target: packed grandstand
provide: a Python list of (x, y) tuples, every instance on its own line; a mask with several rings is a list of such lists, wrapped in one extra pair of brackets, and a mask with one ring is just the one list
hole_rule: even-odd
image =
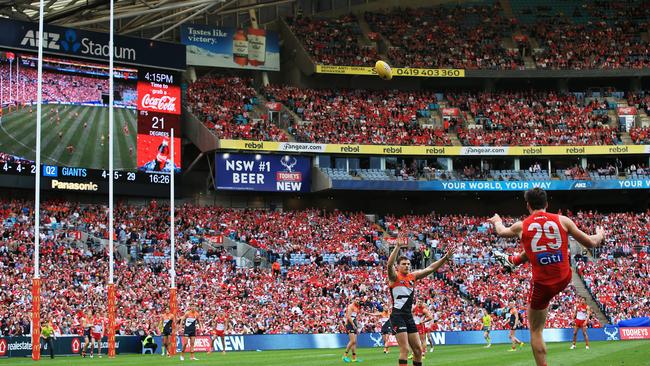
[[(373, 225), (362, 212), (327, 212), (315, 209), (284, 212), (252, 209), (244, 210), (187, 205), (177, 208), (178, 256), (177, 270), (179, 297), (196, 299), (205, 317), (211, 320), (224, 309), (230, 313), (234, 334), (324, 333), (342, 331), (341, 314), (351, 297), (363, 297), (370, 309), (388, 306), (386, 282), (382, 275), (386, 258), (381, 249), (383, 233), (394, 236), (407, 235), (413, 245), (405, 254), (418, 269), (441, 256), (440, 248), (457, 242), (458, 248), (450, 268), (419, 284), (418, 293), (431, 307), (440, 330), (476, 330), (481, 328), (479, 313), (483, 307), (493, 314), (496, 329), (506, 329), (501, 310), (512, 300), (524, 305), (518, 293), (527, 292), (530, 273), (522, 270), (508, 275), (496, 264), (492, 253), (495, 249), (513, 253), (518, 249), (516, 241), (498, 240), (484, 217), (435, 214), (384, 217)], [(107, 264), (105, 248), (95, 245), (93, 239), (106, 238), (106, 206), (51, 201), (43, 203), (42, 262), (44, 266), (43, 311), (61, 320), (63, 329), (75, 334), (80, 330), (77, 315), (89, 306), (105, 309), (105, 275)], [(165, 306), (169, 248), (168, 207), (154, 201), (146, 206), (118, 205), (115, 218), (117, 242), (126, 248), (126, 256), (117, 261), (119, 330), (119, 334), (135, 334), (139, 330), (157, 333), (158, 318)], [(587, 229), (605, 221), (612, 229), (606, 243), (594, 256), (578, 254), (573, 259), (579, 275), (611, 322), (647, 315), (649, 292), (647, 284), (649, 218), (647, 213), (602, 214), (591, 212), (566, 212)], [(29, 278), (19, 274), (29, 272), (33, 250), (27, 244), (33, 235), (32, 201), (6, 199), (2, 204), (1, 280), (3, 311), (0, 315), (2, 335), (22, 335), (29, 331)], [(215, 235), (247, 243), (264, 253), (265, 258), (282, 266), (277, 274), (270, 268), (239, 268), (222, 246), (210, 244)], [(552, 302), (548, 327), (570, 327), (576, 300), (575, 290), (570, 287)], [(365, 331), (374, 331), (382, 325), (366, 314), (360, 321)], [(88, 243), (75, 240), (75, 232), (89, 234)], [(427, 260), (423, 252), (427, 246), (435, 254)], [(600, 327), (599, 321), (594, 318), (591, 326)], [(237, 307), (232, 305), (232, 298), (238, 299)]]

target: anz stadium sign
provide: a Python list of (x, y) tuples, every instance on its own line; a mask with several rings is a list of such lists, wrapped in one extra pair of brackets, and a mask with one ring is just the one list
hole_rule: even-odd
[[(185, 45), (115, 35), (114, 57), (116, 62), (123, 64), (142, 65), (175, 70), (184, 70), (186, 66)], [(109, 60), (109, 34), (49, 25), (45, 25), (43, 36), (44, 42), (43, 47), (45, 53), (70, 57), (77, 57), (105, 62)], [(36, 51), (38, 47), (38, 24), (8, 19), (0, 18), (0, 47), (26, 51)]]

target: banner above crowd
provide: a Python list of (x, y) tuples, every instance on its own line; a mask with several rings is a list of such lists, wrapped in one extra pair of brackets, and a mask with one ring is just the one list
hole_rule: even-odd
[[(460, 78), (465, 77), (465, 70), (461, 69), (433, 69), (411, 68), (392, 68), (394, 77), (425, 77), (436, 78), (440, 77), (447, 78)], [(316, 73), (331, 74), (356, 75), (377, 75), (377, 74), (373, 67), (355, 66), (347, 66), (325, 65), (318, 64), (316, 67)], [(189, 50), (188, 48), (188, 64), (189, 62)]]
[(249, 28), (245, 29), (225, 28), (218, 28), (210, 26), (192, 24), (181, 26), (180, 40), (186, 47), (188, 65), (274, 71), (280, 71), (279, 37), (277, 33), (260, 29)]
[(377, 155), (435, 156), (535, 156), (568, 155), (608, 155), (631, 154), (650, 154), (650, 145), (611, 145), (589, 146), (516, 146), (494, 147), (454, 146), (410, 146), (386, 145), (327, 144), (259, 141), (232, 140), (219, 140), (219, 149), (256, 151), (306, 153), (321, 154), (325, 153), (336, 154)]
[(609, 180), (556, 180), (534, 181), (442, 181), (438, 180), (424, 181), (398, 181), (336, 180), (332, 180), (332, 189), (349, 190), (372, 190), (427, 191), (454, 191), (477, 192), (524, 191), (535, 188), (542, 188), (548, 191), (598, 190), (650, 189), (650, 179), (629, 179), (623, 180), (611, 179)]

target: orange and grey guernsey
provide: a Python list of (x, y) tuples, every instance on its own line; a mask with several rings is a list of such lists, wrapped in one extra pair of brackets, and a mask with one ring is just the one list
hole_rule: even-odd
[(411, 274), (404, 275), (398, 272), (396, 281), (390, 286), (391, 295), (393, 302), (393, 313), (406, 314), (412, 314), (413, 301), (415, 289), (415, 276)]

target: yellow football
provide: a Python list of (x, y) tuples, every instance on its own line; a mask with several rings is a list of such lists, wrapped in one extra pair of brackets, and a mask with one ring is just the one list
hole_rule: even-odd
[(389, 80), (392, 79), (392, 70), (390, 66), (385, 61), (379, 60), (378, 60), (375, 65), (375, 70), (379, 77), (385, 80)]

